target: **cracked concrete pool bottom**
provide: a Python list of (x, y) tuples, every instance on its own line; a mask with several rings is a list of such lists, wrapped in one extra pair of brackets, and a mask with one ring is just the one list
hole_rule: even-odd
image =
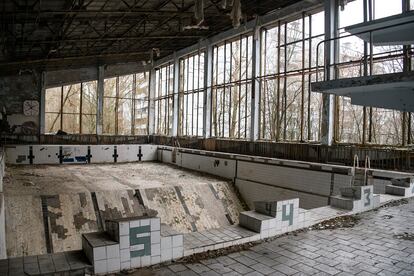
[(70, 165), (61, 166), (51, 165), (27, 166), (7, 166), (4, 184), (6, 219), (6, 232), (7, 252), (9, 257), (41, 254), (81, 249), (81, 234), (102, 230), (106, 219), (154, 214), (160, 217), (162, 222), (183, 233), (218, 228), (238, 223), (238, 216), (244, 205), (238, 196), (231, 183), (222, 179), (160, 163), (143, 163)]

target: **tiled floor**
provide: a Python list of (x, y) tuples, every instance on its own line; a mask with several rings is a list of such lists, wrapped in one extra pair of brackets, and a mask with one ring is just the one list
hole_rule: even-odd
[[(255, 246), (248, 250), (212, 259), (203, 260), (197, 263), (177, 263), (153, 269), (154, 275), (307, 275), (414, 275), (414, 240), (398, 239), (397, 235), (406, 233), (414, 235), (414, 198), (407, 203), (399, 206), (389, 207), (362, 214), (360, 223), (353, 228), (304, 232), (296, 235), (292, 234)], [(140, 273), (139, 269), (136, 274)]]
[(69, 252), (62, 253), (48, 254), (36, 256), (30, 256), (13, 258), (4, 260), (0, 260), (0, 275), (4, 276), (45, 275), (71, 275), (75, 276), (82, 275), (92, 270), (92, 268), (82, 251), (67, 251)]

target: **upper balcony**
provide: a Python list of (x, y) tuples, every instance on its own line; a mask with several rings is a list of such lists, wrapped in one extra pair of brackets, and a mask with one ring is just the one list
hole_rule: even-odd
[(368, 43), (372, 42), (374, 46), (406, 45), (414, 44), (414, 11), (410, 11), (404, 13), (379, 19), (358, 24), (346, 27), (345, 31), (358, 37)]
[(335, 44), (336, 54), (336, 61), (324, 66), (317, 65), (318, 70), (331, 70), (336, 79), (324, 81), (320, 79), (311, 84), (312, 91), (340, 96), (351, 97), (351, 104), (412, 112), (414, 112), (414, 74), (412, 65), (414, 60), (413, 46), (414, 42), (414, 11), (408, 12), (350, 26), (344, 29), (347, 34), (328, 40), (322, 41), (318, 46), (318, 54), (325, 43)]

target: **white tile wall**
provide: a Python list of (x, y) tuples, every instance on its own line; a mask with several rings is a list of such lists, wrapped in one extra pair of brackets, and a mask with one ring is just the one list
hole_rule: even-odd
[(301, 191), (310, 192), (328, 196), (330, 192), (331, 173), (325, 172), (307, 170), (271, 165), (240, 161), (238, 163), (237, 178), (273, 185), (280, 187), (286, 187)]
[[(140, 146), (142, 155), (141, 161), (150, 161), (157, 160), (157, 146), (145, 144), (143, 145), (90, 145), (91, 153), (91, 163), (110, 163), (114, 162), (114, 147), (116, 146), (118, 155), (117, 162), (125, 162), (138, 161), (139, 159), (138, 154)], [(62, 146), (62, 152), (65, 158), (71, 158), (75, 161), (67, 163), (85, 163), (85, 160), (77, 160), (76, 156), (86, 157), (88, 147), (87, 145), (32, 145), (34, 158), (33, 160), (33, 164), (59, 164), (59, 148)], [(10, 164), (29, 164), (29, 145), (12, 145), (7, 147), (6, 162)], [(17, 160), (21, 160), (21, 162), (17, 162)]]
[(250, 181), (236, 179), (236, 186), (242, 197), (246, 202), (250, 208), (250, 209), (254, 209), (254, 201), (270, 200), (274, 201), (278, 201), (290, 198), (298, 197), (300, 200), (300, 208), (310, 209), (328, 205), (328, 197), (323, 197), (289, 190), (281, 188), (274, 187), (270, 185), (265, 185)]

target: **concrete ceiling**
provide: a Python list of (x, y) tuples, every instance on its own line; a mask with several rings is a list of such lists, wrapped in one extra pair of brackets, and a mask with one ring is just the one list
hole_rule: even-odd
[[(55, 69), (86, 66), (98, 64), (108, 64), (131, 61), (146, 61), (150, 59), (150, 52), (152, 48), (159, 48), (161, 57), (196, 43), (201, 39), (208, 37), (233, 27), (229, 14), (232, 8), (221, 8), (221, 0), (204, 0), (205, 24), (209, 29), (197, 29), (185, 30), (185, 26), (194, 25), (194, 0), (57, 0), (51, 1), (29, 0), (11, 0), (0, 3), (0, 21), (1, 25), (0, 34), (0, 73), (35, 67)], [(241, 0), (243, 21), (251, 20), (257, 15), (262, 15), (300, 1), (296, 0)]]

